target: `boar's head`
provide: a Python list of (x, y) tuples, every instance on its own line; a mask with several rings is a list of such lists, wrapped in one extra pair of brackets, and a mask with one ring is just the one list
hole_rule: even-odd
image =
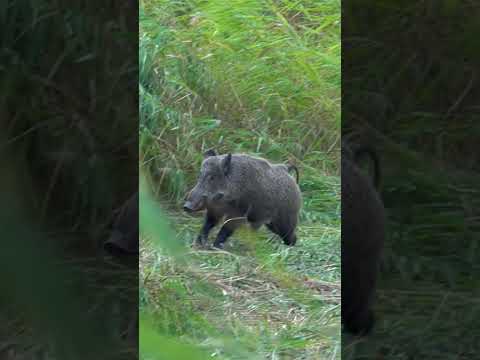
[(204, 153), (204, 158), (197, 183), (193, 189), (188, 194), (183, 207), (186, 212), (193, 212), (200, 211), (206, 208), (208, 204), (214, 203), (226, 198), (226, 194), (228, 190), (228, 178), (231, 172), (231, 165), (232, 155), (228, 154), (223, 156), (218, 156), (214, 149), (210, 149)]

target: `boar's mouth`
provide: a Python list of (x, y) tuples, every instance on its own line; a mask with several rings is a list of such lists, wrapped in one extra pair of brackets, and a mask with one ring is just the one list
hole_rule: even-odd
[(204, 206), (204, 202), (203, 200), (195, 203), (191, 201), (186, 201), (183, 206), (184, 211), (188, 213), (198, 212), (199, 211), (203, 210)]

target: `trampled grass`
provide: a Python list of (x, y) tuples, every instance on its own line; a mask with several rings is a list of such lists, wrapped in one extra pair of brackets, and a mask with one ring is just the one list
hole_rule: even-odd
[[(297, 2), (286, 1), (142, 1), (140, 12), (140, 165), (156, 203), (160, 205), (171, 226), (170, 242), (182, 245), (182, 255), (166, 254), (166, 235), (150, 236), (155, 229), (143, 235), (141, 241), (141, 311), (149, 320), (149, 333), (177, 344), (189, 344), (201, 352), (198, 358), (247, 359), (330, 359), (340, 357), (340, 181), (338, 174), (340, 122), (340, 1)], [(193, 250), (189, 248), (201, 225), (201, 217), (188, 216), (181, 212), (182, 198), (196, 180), (203, 151), (212, 146), (221, 152), (244, 152), (265, 157), (275, 162), (294, 161), (301, 170), (300, 181), (304, 202), (298, 234), (298, 246), (286, 248), (279, 239), (262, 228), (257, 232), (244, 227), (233, 235), (224, 251)], [(161, 346), (147, 348), (148, 342), (141, 336), (145, 357), (161, 354)], [(144, 215), (154, 210), (141, 209)], [(212, 239), (218, 229), (211, 232)]]
[(271, 235), (265, 230), (256, 233), (246, 228), (239, 231), (229, 241), (225, 251), (191, 250), (186, 246), (193, 240), (202, 219), (183, 215), (175, 210), (169, 213), (175, 234), (172, 241), (186, 245), (181, 263), (166, 254), (147, 236), (143, 237), (141, 253), (141, 309), (152, 316), (160, 333), (181, 338), (183, 342), (197, 345), (226, 359), (275, 358), (309, 359), (324, 358), (337, 358), (340, 353), (340, 271), (339, 220), (334, 207), (331, 211), (333, 220), (323, 223), (305, 219), (299, 230), (299, 245), (293, 248), (286, 248), (277, 237)]

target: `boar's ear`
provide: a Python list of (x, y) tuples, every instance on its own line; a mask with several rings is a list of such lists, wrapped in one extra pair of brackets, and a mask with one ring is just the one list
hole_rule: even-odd
[(205, 158), (212, 156), (216, 156), (217, 155), (216, 151), (212, 148), (204, 152), (203, 157), (204, 155), (204, 159)]
[(228, 175), (230, 173), (231, 169), (231, 163), (232, 155), (230, 152), (229, 154), (225, 156), (225, 157), (222, 161), (221, 165), (224, 175)]

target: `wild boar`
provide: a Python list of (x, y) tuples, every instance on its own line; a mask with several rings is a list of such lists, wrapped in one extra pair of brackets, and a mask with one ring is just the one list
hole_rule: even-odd
[(369, 156), (373, 163), (373, 181), (374, 187), (378, 190), (380, 186), (381, 175), (380, 162), (378, 155), (374, 149), (367, 145), (353, 146), (345, 142), (342, 142), (342, 157), (348, 158), (352, 162), (359, 167), (359, 163), (362, 157)]
[(341, 279), (342, 285), (342, 321), (345, 331), (357, 335), (364, 335), (369, 333), (374, 325), (375, 320), (371, 307), (373, 303), (381, 255), (384, 243), (386, 218), (384, 207), (372, 181), (360, 170), (355, 162), (355, 152), (342, 147), (341, 176), (342, 207), (341, 258), (342, 275)]
[(139, 193), (137, 192), (132, 195), (122, 207), (114, 222), (111, 235), (104, 245), (104, 249), (110, 254), (114, 255), (139, 254)]
[(202, 245), (207, 241), (209, 233), (222, 219), (226, 219), (218, 234), (214, 243), (214, 247), (223, 248), (226, 241), (241, 224), (248, 223), (255, 229), (260, 228), (264, 223), (270, 231), (280, 236), (285, 244), (291, 246), (295, 245), (297, 240), (296, 231), (302, 201), (300, 189), (293, 177), (289, 174), (289, 170), (294, 169), (298, 173), (298, 169), (294, 165), (272, 164), (264, 159), (244, 154), (227, 154), (219, 155), (212, 149), (205, 152), (197, 184), (188, 194), (184, 207), (185, 212), (196, 212), (206, 209), (206, 213), (203, 226), (197, 238), (197, 243)]

